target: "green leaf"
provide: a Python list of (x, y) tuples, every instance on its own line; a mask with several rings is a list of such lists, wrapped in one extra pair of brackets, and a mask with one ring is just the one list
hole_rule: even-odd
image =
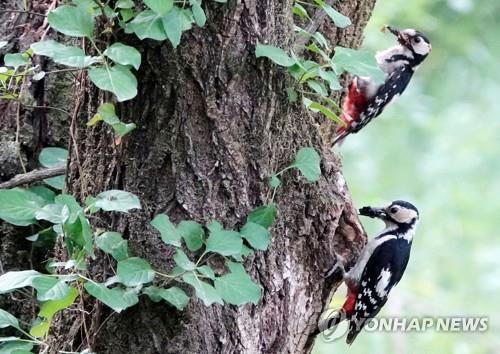
[(222, 299), (214, 287), (207, 283), (202, 281), (192, 273), (187, 273), (182, 276), (183, 281), (190, 285), (194, 288), (196, 292), (196, 296), (202, 300), (205, 306), (209, 306), (214, 303), (217, 303), (223, 305)]
[(205, 25), (206, 21), (206, 16), (204, 11), (201, 6), (201, 0), (190, 0), (190, 5), (191, 3), (193, 15), (196, 23), (199, 27), (203, 27)]
[(314, 80), (309, 80), (308, 79), (307, 84), (311, 89), (317, 93), (322, 96), (328, 96), (328, 92), (326, 88), (321, 82)]
[(144, 289), (143, 293), (149, 296), (152, 301), (157, 302), (162, 299), (166, 301), (175, 307), (179, 310), (183, 310), (188, 303), (189, 302), (189, 298), (182, 289), (177, 287), (173, 287), (166, 289), (151, 286)]
[(117, 8), (128, 9), (132, 8), (135, 6), (133, 1), (131, 0), (118, 0), (116, 3), (115, 7)]
[(63, 299), (68, 296), (70, 289), (66, 283), (66, 282), (55, 277), (45, 276), (40, 276), (33, 279), (32, 285), (37, 291), (37, 297), (38, 301), (57, 300)]
[(83, 210), (79, 203), (76, 200), (72, 195), (64, 194), (60, 194), (56, 196), (54, 200), (56, 204), (65, 206), (69, 209), (70, 213), (70, 222), (74, 222), (78, 216), (78, 214), (83, 212)]
[(65, 183), (65, 176), (58, 176), (49, 178), (43, 180), (43, 182), (52, 187), (56, 189), (60, 190), (64, 189)]
[(286, 90), (288, 98), (288, 101), (292, 103), (297, 101), (298, 97), (298, 95), (295, 89), (291, 87), (288, 87)]
[(118, 262), (117, 269), (117, 275), (122, 283), (127, 286), (131, 287), (151, 282), (154, 278), (155, 274), (150, 265), (147, 261), (141, 258), (137, 257), (132, 257)]
[(73, 247), (77, 246), (78, 249), (84, 249), (88, 255), (95, 259), (95, 255), (93, 249), (93, 239), (92, 230), (88, 221), (84, 215), (80, 213), (74, 222), (68, 221), (63, 224), (63, 229), (65, 234), (65, 238), (66, 242), (71, 244), (72, 248)]
[(95, 207), (100, 208), (105, 211), (110, 211), (127, 212), (133, 209), (141, 209), (140, 201), (137, 196), (129, 192), (124, 191), (120, 190), (110, 190), (101, 193), (97, 195), (94, 203)]
[(269, 182), (270, 187), (274, 188), (278, 188), (281, 184), (281, 182), (279, 178), (275, 175), (274, 175), (270, 177)]
[(273, 203), (269, 205), (264, 205), (256, 208), (248, 215), (247, 219), (247, 223), (252, 222), (260, 225), (265, 228), (269, 228), (271, 226), (275, 219), (277, 211), (276, 207)]
[(7, 66), (17, 68), (21, 66), (28, 65), (30, 62), (28, 58), (24, 55), (20, 53), (17, 53), (13, 54), (9, 53), (4, 55), (4, 62), (5, 66)]
[(40, 153), (38, 158), (41, 165), (47, 168), (65, 166), (67, 161), (68, 156), (68, 152), (66, 149), (55, 147), (49, 147), (43, 149)]
[(43, 199), (46, 203), (53, 203), (55, 199), (56, 194), (50, 189), (43, 186), (36, 186), (28, 188), (28, 191), (37, 195)]
[(347, 71), (358, 76), (369, 76), (377, 83), (383, 83), (385, 78), (385, 74), (379, 67), (374, 55), (370, 52), (340, 47), (335, 47), (335, 54), (332, 60), (332, 64), (335, 65), (337, 72)]
[(188, 249), (192, 251), (196, 251), (202, 247), (203, 243), (204, 233), (203, 229), (201, 225), (194, 221), (189, 220), (187, 221), (182, 221), (178, 224), (177, 229), (180, 234), (184, 240)]
[(35, 223), (35, 213), (47, 203), (37, 195), (26, 190), (18, 188), (8, 190), (0, 190), (0, 218), (9, 223), (19, 226), (26, 226)]
[(89, 68), (88, 74), (91, 81), (99, 88), (103, 90), (112, 92), (116, 96), (118, 101), (120, 102), (132, 99), (137, 95), (137, 80), (136, 78), (127, 67), (123, 66), (117, 64), (111, 67), (95, 68)]
[(137, 15), (126, 27), (126, 32), (129, 33), (134, 32), (141, 40), (149, 38), (160, 41), (166, 40), (167, 36), (165, 30), (164, 30), (162, 21), (160, 16), (151, 10), (145, 10)]
[(326, 81), (327, 81), (331, 90), (338, 90), (342, 88), (339, 81), (338, 76), (332, 71), (327, 71), (319, 68), (318, 72), (319, 76)]
[(317, 102), (312, 101), (308, 100), (306, 101), (304, 97), (304, 104), (305, 104), (307, 108), (314, 112), (320, 112), (324, 115), (329, 119), (335, 122), (340, 124), (345, 125), (335, 113), (325, 106)]
[(152, 10), (157, 14), (161, 16), (164, 16), (172, 9), (173, 5), (173, 0), (144, 0), (144, 3)]
[(107, 253), (111, 255), (115, 260), (120, 261), (124, 260), (128, 258), (128, 241), (123, 239), (121, 234), (117, 232), (106, 232), (96, 237), (96, 244), (98, 248)]
[(294, 3), (294, 5), (292, 9), (293, 14), (297, 15), (298, 16), (302, 19), (306, 19), (304, 18), (310, 19), (309, 15), (306, 9), (301, 5), (297, 3)]
[(132, 65), (137, 71), (141, 64), (141, 55), (139, 51), (134, 47), (125, 45), (119, 42), (113, 44), (104, 51), (104, 55), (105, 55), (116, 63), (124, 65)]
[(206, 245), (206, 252), (214, 252), (220, 254), (224, 256), (236, 255), (240, 253), (243, 245), (242, 240), (238, 232), (229, 230), (216, 230), (210, 232)]
[(43, 303), (40, 310), (39, 315), (40, 316), (48, 319), (52, 319), (55, 314), (56, 313), (72, 305), (79, 294), (76, 288), (70, 286), (69, 289), (68, 295), (62, 299), (58, 300), (51, 300)]
[(0, 294), (6, 293), (16, 289), (32, 285), (33, 279), (42, 275), (42, 274), (36, 271), (32, 270), (26, 270), (24, 271), (14, 271), (8, 272), (0, 276)]
[(267, 250), (270, 240), (270, 232), (263, 226), (250, 221), (243, 226), (240, 232), (241, 236), (246, 239), (249, 243), (254, 249), (263, 250)]
[(171, 43), (175, 49), (180, 43), (182, 32), (182, 15), (178, 7), (173, 7), (172, 10), (167, 13), (162, 19), (163, 26), (167, 36)]
[(259, 302), (261, 295), (261, 287), (255, 284), (245, 271), (242, 264), (239, 263), (229, 262), (228, 265), (230, 269), (230, 273), (222, 276), (215, 279), (215, 288), (222, 298), (225, 301), (231, 304), (240, 305), (250, 302), (254, 303), (255, 305)]
[(130, 123), (126, 124), (120, 121), (119, 117), (116, 114), (114, 105), (110, 103), (105, 103), (99, 106), (98, 111), (94, 116), (87, 124), (87, 126), (92, 126), (97, 122), (101, 120), (110, 125), (111, 125), (116, 134), (122, 137), (124, 136), (137, 127), (134, 123)]
[(0, 354), (31, 354), (33, 349), (34, 345), (32, 342), (20, 341), (10, 341), (0, 346)]
[(91, 282), (87, 282), (84, 286), (86, 290), (89, 294), (97, 299), (106, 305), (111, 308), (116, 312), (119, 313), (125, 309), (134, 305), (138, 303), (138, 297), (135, 293), (118, 288), (108, 289), (102, 284), (95, 283)]
[(258, 58), (262, 57), (266, 57), (270, 59), (274, 62), (281, 66), (290, 67), (296, 64), (296, 60), (295, 60), (288, 56), (286, 52), (279, 48), (271, 45), (257, 44), (256, 49), (256, 57)]
[(16, 317), (15, 317), (6, 311), (1, 309), (0, 310), (0, 328), (4, 328), (9, 327), (20, 328), (19, 323)]
[(206, 266), (201, 266), (196, 268), (197, 272), (198, 272), (202, 275), (211, 279), (215, 279), (215, 274), (213, 270), (209, 266), (205, 265)]
[(159, 231), (161, 235), (161, 238), (164, 243), (179, 247), (181, 246), (181, 235), (174, 225), (170, 220), (168, 216), (164, 214), (159, 214), (151, 221), (151, 225)]
[(189, 259), (185, 253), (180, 249), (177, 249), (176, 253), (173, 258), (173, 259), (177, 265), (178, 266), (187, 271), (191, 271), (195, 269), (196, 265), (191, 261)]
[(46, 220), (54, 224), (61, 224), (65, 222), (69, 218), (70, 214), (69, 208), (66, 206), (58, 204), (48, 204), (43, 207), (35, 213), (36, 220)]
[(298, 168), (306, 179), (310, 182), (315, 182), (320, 179), (321, 173), (320, 164), (321, 160), (319, 155), (314, 148), (307, 147), (305, 148), (301, 148), (297, 154), (295, 161), (291, 164), (291, 168), (292, 167)]
[(323, 9), (332, 20), (335, 24), (336, 26), (340, 28), (344, 28), (352, 24), (349, 18), (341, 14), (328, 4), (321, 0), (315, 0), (315, 2), (323, 8)]
[(76, 7), (63, 5), (50, 12), (47, 19), (51, 26), (58, 31), (69, 36), (83, 37), (92, 38), (94, 25), (94, 20), (91, 14)]
[(66, 46), (53, 40), (47, 40), (42, 42), (32, 43), (31, 48), (35, 54), (49, 57), (56, 63), (78, 68), (84, 68), (102, 60), (98, 57), (86, 56), (84, 51), (80, 48)]

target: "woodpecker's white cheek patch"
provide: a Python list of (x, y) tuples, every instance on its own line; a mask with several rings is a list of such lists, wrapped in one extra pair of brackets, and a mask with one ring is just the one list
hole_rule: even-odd
[(380, 274), (378, 282), (376, 286), (376, 291), (379, 297), (383, 298), (387, 295), (387, 291), (386, 289), (389, 283), (391, 276), (391, 272), (387, 269), (383, 269)]
[(423, 40), (422, 40), (418, 43), (416, 43), (412, 45), (414, 52), (420, 55), (425, 55), (429, 54), (430, 50), (430, 46), (429, 43), (428, 43)]

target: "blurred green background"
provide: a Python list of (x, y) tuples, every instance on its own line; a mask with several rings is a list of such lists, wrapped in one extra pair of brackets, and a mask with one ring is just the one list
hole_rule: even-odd
[[(364, 47), (374, 51), (394, 45), (394, 37), (379, 31), (386, 24), (421, 30), (431, 39), (433, 51), (416, 74), (405, 94), (372, 123), (359, 133), (348, 138), (340, 149), (343, 159), (345, 176), (357, 206), (385, 204), (395, 199), (407, 199), (420, 209), (421, 221), (414, 239), (411, 259), (404, 277), (391, 295), (381, 316), (489, 316), (489, 330), (484, 333), (441, 333), (431, 330), (421, 333), (398, 333), (362, 332), (350, 348), (344, 339), (328, 344), (319, 336), (313, 353), (391, 354), (442, 353), (466, 354), (500, 353), (500, 74), (500, 0), (378, 0), (373, 16), (366, 30)], [(370, 236), (380, 230), (383, 225), (364, 218), (363, 222)], [(340, 290), (335, 294), (334, 303), (344, 297), (346, 291)]]

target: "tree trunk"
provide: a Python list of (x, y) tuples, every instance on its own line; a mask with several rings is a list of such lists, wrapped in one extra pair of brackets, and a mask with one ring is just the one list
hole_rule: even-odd
[[(250, 210), (271, 200), (267, 180), (272, 173), (290, 163), (299, 148), (312, 145), (322, 155), (322, 176), (319, 182), (311, 184), (294, 172), (286, 176), (276, 198), (279, 214), (272, 231), (272, 241), (268, 251), (255, 253), (245, 264), (253, 279), (263, 287), (263, 297), (258, 305), (206, 307), (193, 297), (188, 308), (180, 312), (165, 304), (155, 304), (146, 299), (118, 315), (86, 298), (92, 321), (84, 323), (66, 312), (59, 319), (51, 340), (59, 350), (80, 350), (88, 346), (98, 353), (301, 353), (311, 351), (313, 341), (310, 335), (338, 283), (322, 276), (335, 262), (334, 250), (351, 261), (365, 242), (365, 237), (344, 181), (338, 156), (332, 154), (324, 130), (332, 124), (318, 123), (298, 105), (287, 102), (285, 90), (291, 83), (286, 73), (268, 60), (255, 58), (255, 44), (266, 43), (292, 48), (294, 43), (291, 1), (273, 0), (234, 0), (224, 4), (204, 2), (208, 19), (206, 27), (183, 33), (181, 44), (175, 51), (169, 44), (147, 41), (133, 43), (142, 51), (143, 62), (139, 75), (139, 94), (133, 101), (119, 106), (121, 120), (135, 122), (138, 128), (117, 145), (111, 130), (102, 124), (90, 129), (84, 125), (106, 98), (82, 78), (74, 93), (81, 111), (74, 123), (73, 136), (77, 142), (70, 145), (69, 188), (80, 200), (108, 189), (122, 189), (140, 196), (142, 211), (116, 216), (100, 226), (123, 233), (135, 255), (147, 258), (156, 269), (170, 270), (172, 250), (163, 244), (148, 224), (157, 213), (167, 213), (174, 222), (190, 218), (204, 224), (216, 218), (228, 228), (241, 226)], [(335, 8), (351, 18), (353, 25), (344, 30), (338, 30), (325, 22), (323, 28), (333, 45), (357, 47), (375, 0), (345, 0)], [(94, 277), (106, 277), (106, 264), (96, 264), (91, 267)]]

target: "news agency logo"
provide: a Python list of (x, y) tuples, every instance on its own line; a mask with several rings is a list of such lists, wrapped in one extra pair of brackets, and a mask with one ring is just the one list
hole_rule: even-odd
[[(437, 317), (424, 316), (422, 317), (378, 317), (367, 320), (362, 331), (371, 332), (423, 332), (431, 330), (438, 332), (459, 333), (471, 332), (480, 333), (486, 332), (489, 328), (489, 317), (485, 316), (459, 316)], [(327, 342), (333, 342), (343, 338), (349, 330), (349, 325), (340, 325), (346, 319), (345, 315), (337, 310), (330, 310), (327, 315), (320, 323), (319, 327), (323, 340)]]

